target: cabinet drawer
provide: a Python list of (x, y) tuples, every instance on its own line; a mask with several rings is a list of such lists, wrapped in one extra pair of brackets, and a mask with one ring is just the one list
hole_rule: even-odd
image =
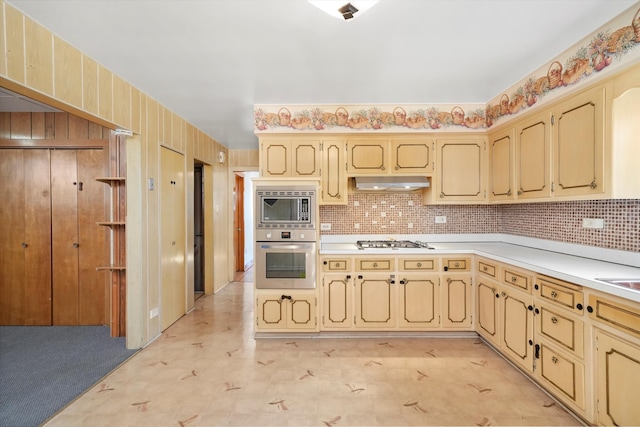
[(343, 271), (347, 271), (351, 269), (350, 266), (351, 263), (349, 259), (323, 259), (323, 271), (334, 272)]
[(583, 310), (584, 297), (580, 286), (571, 284), (567, 282), (560, 281), (556, 279), (551, 279), (546, 277), (538, 276), (536, 279), (536, 289), (540, 298), (546, 301), (582, 314)]
[(460, 257), (462, 258), (443, 258), (443, 267), (445, 271), (469, 271), (471, 263), (470, 258)]
[(477, 269), (478, 272), (487, 276), (494, 278), (496, 278), (498, 273), (498, 268), (497, 264), (495, 264), (489, 261), (485, 260), (478, 260)]
[(357, 262), (357, 267), (356, 267), (358, 271), (391, 271), (394, 265), (393, 260), (389, 259), (358, 259)]
[(634, 335), (640, 337), (640, 309), (639, 305), (632, 306), (633, 301), (628, 304), (619, 303), (611, 299), (591, 294), (589, 298), (590, 317), (596, 320), (604, 323), (617, 329)]
[(551, 340), (562, 347), (570, 351), (580, 358), (584, 358), (584, 324), (581, 320), (573, 318), (564, 314), (563, 310), (558, 310), (551, 307), (543, 306), (540, 309), (538, 328), (539, 332), (542, 336)]
[(436, 271), (438, 268), (438, 264), (437, 259), (399, 259), (399, 269), (402, 271)]
[(561, 392), (559, 398), (567, 398), (582, 409), (585, 409), (584, 365), (542, 344), (540, 351), (540, 375)]
[(531, 293), (531, 286), (532, 280), (531, 276), (522, 271), (509, 267), (505, 267), (503, 273), (503, 278), (502, 282), (509, 285), (526, 291)]

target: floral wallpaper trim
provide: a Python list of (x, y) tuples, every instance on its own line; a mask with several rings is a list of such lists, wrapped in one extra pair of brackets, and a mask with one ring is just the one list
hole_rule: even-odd
[(635, 13), (633, 8), (620, 15), (543, 67), (486, 104), (463, 104), (380, 105), (278, 105), (254, 104), (254, 133), (309, 132), (349, 132), (370, 131), (379, 132), (470, 131), (489, 128), (504, 117), (519, 114), (545, 98), (551, 99), (562, 93), (570, 86), (581, 83), (600, 72), (611, 70), (640, 57), (640, 52), (636, 49), (640, 43), (640, 7)]

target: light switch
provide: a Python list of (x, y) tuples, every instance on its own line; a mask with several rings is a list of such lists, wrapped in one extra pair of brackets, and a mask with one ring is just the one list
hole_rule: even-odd
[(148, 190), (152, 190), (152, 192), (155, 188), (155, 183), (153, 178), (149, 178), (148, 181)]

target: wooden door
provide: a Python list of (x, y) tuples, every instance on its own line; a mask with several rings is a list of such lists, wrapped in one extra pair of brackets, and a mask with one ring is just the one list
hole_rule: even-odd
[(3, 199), (0, 211), (0, 285), (0, 325), (51, 325), (52, 318), (51, 263), (51, 230), (50, 155), (48, 149), (0, 149), (0, 193)]
[(105, 219), (107, 214), (105, 207), (105, 187), (95, 180), (95, 176), (104, 176), (105, 172), (104, 151), (100, 149), (87, 149), (85, 150), (51, 150), (52, 255), (53, 325), (107, 325), (108, 315), (108, 284), (104, 275), (97, 272), (95, 268), (108, 264), (108, 230), (95, 224)]
[(161, 271), (162, 277), (161, 324), (162, 330), (166, 329), (183, 315), (186, 311), (185, 255), (185, 193), (184, 170), (184, 158), (181, 154), (165, 148), (161, 148), (161, 180), (160, 184), (161, 214)]
[(79, 255), (78, 262), (78, 309), (79, 325), (105, 325), (109, 323), (110, 311), (109, 278), (102, 272), (97, 272), (96, 267), (109, 265), (109, 228), (95, 224), (109, 218), (109, 211), (106, 201), (109, 197), (109, 188), (94, 178), (106, 175), (106, 152), (102, 149), (83, 149), (77, 151), (78, 182), (77, 191), (77, 208)]
[(244, 256), (245, 246), (244, 242), (245, 238), (244, 209), (244, 178), (236, 173), (235, 177), (234, 194), (235, 198), (234, 203), (234, 233), (235, 267), (235, 272), (244, 272), (245, 266)]

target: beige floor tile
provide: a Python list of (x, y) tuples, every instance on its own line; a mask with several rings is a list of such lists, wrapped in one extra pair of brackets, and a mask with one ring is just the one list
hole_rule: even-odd
[(405, 338), (274, 338), (254, 339), (252, 282), (233, 282), (217, 294), (197, 298), (195, 309), (166, 330), (160, 337), (87, 392), (50, 421), (47, 426), (201, 426), (320, 426), (513, 425), (580, 425), (576, 420), (479, 339)]

